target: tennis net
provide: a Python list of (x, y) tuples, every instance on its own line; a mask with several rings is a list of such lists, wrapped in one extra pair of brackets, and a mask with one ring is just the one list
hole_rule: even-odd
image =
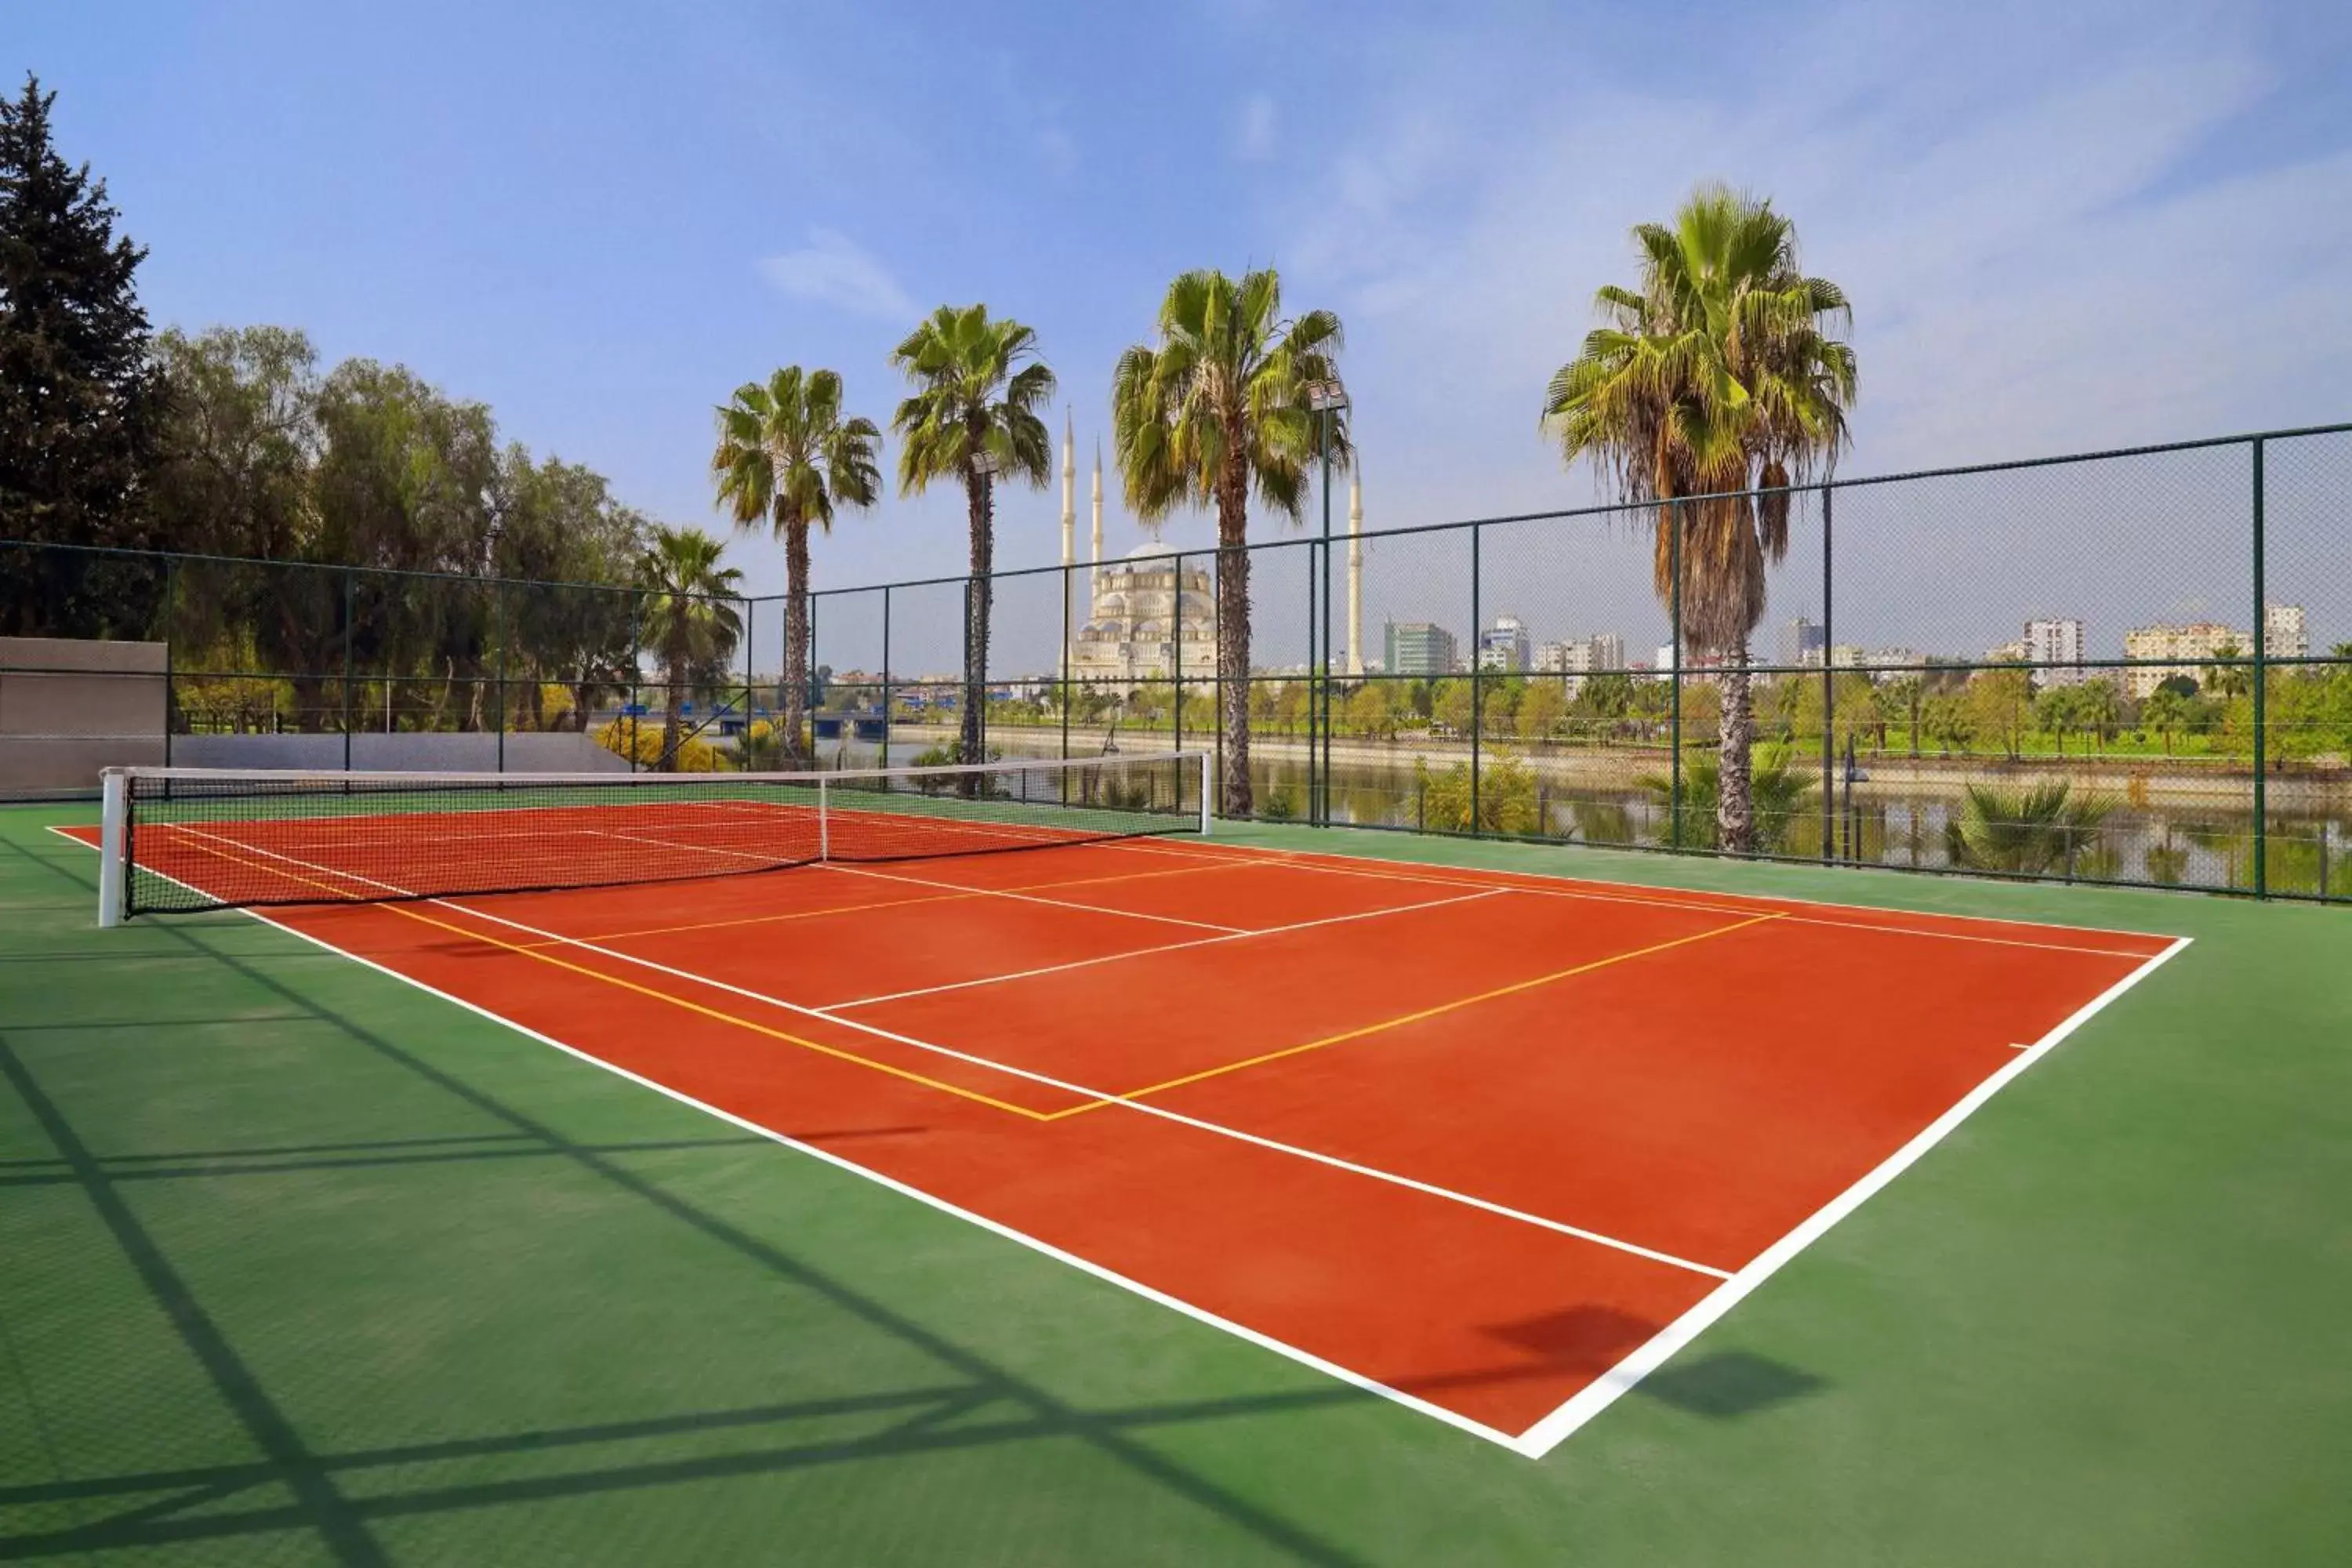
[(824, 861), (879, 862), (1052, 847), (1147, 835), (1206, 832), (1206, 757), (1192, 752), (927, 767), (765, 773), (505, 774), (124, 768), (105, 771), (100, 923), (138, 914), (285, 904), (366, 902), (618, 885), (751, 874)]

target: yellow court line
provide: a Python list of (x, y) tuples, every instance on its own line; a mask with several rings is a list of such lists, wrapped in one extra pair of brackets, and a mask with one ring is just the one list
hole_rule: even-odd
[(1231, 869), (1236, 863), (1213, 865), (1060, 880), (1003, 889), (979, 888), (900, 899), (604, 933), (580, 938), (561, 938), (528, 946), (561, 946), (575, 941), (606, 942), (641, 937), (773, 923), (839, 914), (1114, 882), (1193, 874), (1203, 871)]
[(1406, 1026), (1638, 958), (1715, 938), (1762, 923), (1788, 918), (1776, 912), (1754, 916), (1736, 922), (1625, 952), (1295, 1046), (1288, 1047), (1041, 1115), (1042, 1120), (1052, 1121), (1148, 1096)]
[[(440, 921), (400, 902), (384, 902), (381, 906), (389, 911), (460, 936), (625, 989), (691, 1013), (1032, 1120), (1050, 1120), (1049, 1114), (812, 1040), (658, 990), (557, 958), (548, 953)], [(217, 849), (207, 850), (221, 858), (257, 868), (333, 892), (332, 885)]]
[(546, 952), (453, 925), (402, 905), (392, 904), (385, 907), (410, 919), (667, 1004), (696, 1015), (971, 1100), (1033, 1120), (1048, 1120), (1050, 1114), (994, 1098), (985, 1094), (786, 1032), (645, 985), (563, 960)]

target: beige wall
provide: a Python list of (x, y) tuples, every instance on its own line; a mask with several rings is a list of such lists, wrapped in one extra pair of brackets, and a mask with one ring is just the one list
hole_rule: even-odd
[(99, 768), (111, 764), (151, 764), (162, 762), (167, 708), (167, 649), (163, 643), (0, 637), (0, 794), (97, 789)]

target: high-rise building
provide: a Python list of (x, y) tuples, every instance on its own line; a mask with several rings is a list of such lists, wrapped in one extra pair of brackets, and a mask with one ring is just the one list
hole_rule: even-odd
[(1780, 644), (1778, 663), (1790, 667), (1820, 664), (1827, 647), (1827, 628), (1800, 615), (1783, 626)]
[(2032, 668), (2030, 679), (2036, 688), (2083, 684), (2088, 673), (2082, 668), (2084, 656), (2084, 625), (2079, 619), (2046, 617), (2026, 621), (2022, 641), (2026, 660)]
[(1457, 666), (1456, 642), (1452, 633), (1432, 622), (1389, 622), (1384, 626), (1384, 670), (1388, 674), (1423, 677), (1452, 674)]
[(2127, 659), (2150, 661), (2125, 671), (2130, 695), (2136, 700), (2146, 700), (2167, 679), (2179, 676), (2201, 684), (2206, 680), (2209, 662), (2228, 651), (2242, 656), (2251, 655), (2253, 642), (2250, 634), (2223, 625), (2207, 622), (2184, 625), (2159, 625), (2128, 630), (2123, 640)]
[(1479, 634), (1476, 658), (1478, 669), (1522, 674), (1531, 667), (1531, 640), (1527, 626), (1514, 615), (1498, 615), (1492, 626)]
[(1580, 693), (1586, 677), (1596, 672), (1624, 669), (1625, 664), (1622, 638), (1614, 633), (1598, 633), (1588, 638), (1565, 640), (1540, 645), (1534, 651), (1530, 668), (1535, 672), (1562, 676), (1565, 693), (1571, 700)]
[(2310, 651), (2306, 616), (2303, 605), (2267, 605), (2264, 614), (2264, 651), (2266, 658), (2305, 658)]

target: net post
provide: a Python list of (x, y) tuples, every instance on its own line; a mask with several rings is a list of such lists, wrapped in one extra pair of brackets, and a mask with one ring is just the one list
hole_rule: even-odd
[(829, 838), (830, 814), (829, 782), (821, 773), (817, 780), (819, 842), (819, 861), (831, 860)]
[(1199, 831), (1204, 837), (1211, 834), (1212, 813), (1210, 794), (1212, 752), (1204, 752), (1195, 754), (1192, 760), (1200, 774), (1199, 816)]
[(116, 766), (101, 769), (102, 816), (98, 924), (103, 929), (120, 926), (124, 917), (124, 859), (128, 804), (128, 774)]

